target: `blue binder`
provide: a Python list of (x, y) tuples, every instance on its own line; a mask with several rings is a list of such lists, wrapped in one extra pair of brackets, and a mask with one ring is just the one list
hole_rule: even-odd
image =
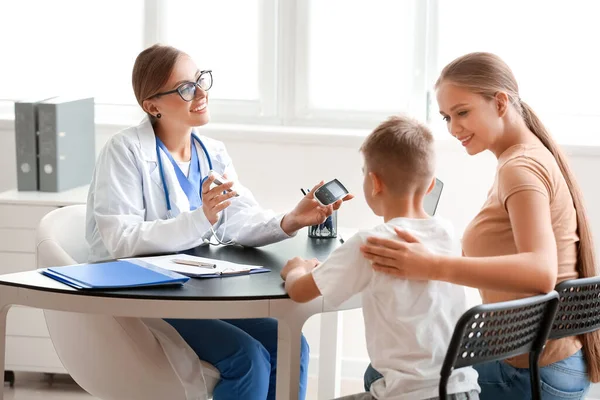
[(39, 271), (44, 275), (78, 289), (115, 289), (134, 288), (167, 285), (181, 285), (190, 279), (180, 274), (160, 268), (145, 264), (139, 264), (127, 261), (120, 260), (111, 262), (47, 268)]

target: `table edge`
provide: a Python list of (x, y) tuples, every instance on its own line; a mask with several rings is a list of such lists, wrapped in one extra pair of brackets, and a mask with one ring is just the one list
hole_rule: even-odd
[(103, 298), (113, 298), (125, 300), (147, 300), (158, 301), (162, 300), (169, 301), (211, 301), (216, 302), (245, 301), (252, 301), (290, 299), (287, 294), (272, 296), (256, 296), (250, 297), (246, 296), (216, 297), (201, 297), (189, 296), (185, 297), (177, 296), (145, 296), (133, 294), (127, 295), (127, 289), (123, 289), (124, 296), (113, 293), (106, 293), (94, 290), (67, 290), (56, 288), (45, 288), (37, 286), (5, 281), (0, 280), (0, 287), (5, 286), (21, 288), (41, 292), (56, 293), (60, 294), (81, 296)]

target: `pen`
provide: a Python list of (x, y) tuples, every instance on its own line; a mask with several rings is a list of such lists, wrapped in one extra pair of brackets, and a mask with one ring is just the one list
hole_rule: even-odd
[(252, 270), (253, 269), (243, 269), (241, 270), (235, 270), (231, 271), (225, 270), (220, 272), (219, 275), (236, 275), (240, 274), (241, 275), (246, 274), (250, 274)]
[(304, 189), (301, 188), (301, 191), (304, 196), (306, 196), (307, 193), (306, 193)]
[(183, 265), (193, 266), (212, 269), (216, 268), (216, 264), (203, 262), (201, 261), (197, 261), (181, 259), (173, 259), (172, 262)]

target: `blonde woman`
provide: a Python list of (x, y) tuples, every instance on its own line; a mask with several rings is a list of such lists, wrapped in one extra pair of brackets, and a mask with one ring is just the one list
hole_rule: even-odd
[[(491, 150), (498, 160), (495, 179), (482, 208), (465, 230), (463, 238), (463, 258), (430, 254), (409, 232), (397, 231), (400, 240), (371, 238), (361, 250), (376, 270), (406, 279), (440, 280), (479, 288), (484, 302), (498, 302), (551, 291), (559, 281), (596, 275), (594, 249), (581, 193), (564, 155), (531, 108), (520, 97), (517, 82), (510, 69), (499, 57), (488, 53), (471, 53), (456, 59), (444, 68), (436, 84), (437, 96), (440, 112), (451, 134), (460, 141), (469, 155)], [(543, 399), (584, 399), (590, 383), (600, 381), (600, 342), (598, 332), (548, 342), (540, 360)], [(482, 399), (516, 399), (529, 398), (530, 388), (527, 354), (502, 361), (477, 365)]]

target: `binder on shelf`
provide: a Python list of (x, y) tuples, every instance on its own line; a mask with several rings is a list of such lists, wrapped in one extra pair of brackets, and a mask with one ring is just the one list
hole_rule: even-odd
[(88, 184), (91, 180), (95, 161), (94, 98), (78, 98), (56, 97), (38, 103), (39, 133), (38, 139), (39, 155), (38, 163), (39, 179), (39, 190), (45, 192), (59, 192)]
[(17, 183), (17, 187), (19, 191), (36, 191), (39, 189), (38, 166), (38, 133), (39, 129), (37, 108), (39, 102), (49, 99), (46, 97), (19, 101), (15, 102), (14, 108), (15, 116), (15, 132)]
[(105, 290), (150, 287), (169, 285), (181, 285), (190, 279), (189, 277), (144, 263), (119, 260), (110, 262), (46, 268), (38, 270), (44, 275), (75, 288), (83, 290)]

